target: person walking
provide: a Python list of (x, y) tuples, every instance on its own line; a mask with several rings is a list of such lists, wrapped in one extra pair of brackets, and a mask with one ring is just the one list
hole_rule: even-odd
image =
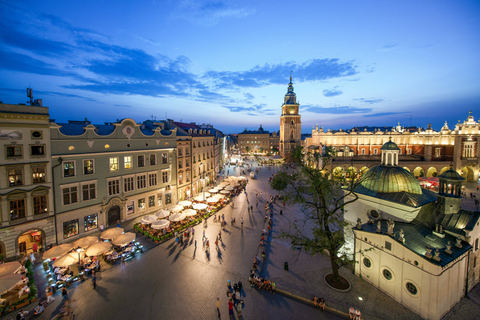
[(217, 297), (216, 305), (217, 307), (218, 316), (219, 320), (221, 318), (220, 311), (221, 302), (219, 298)]
[(232, 300), (229, 300), (228, 304), (229, 312), (229, 318), (232, 319), (233, 319), (234, 315), (233, 312), (233, 308), (234, 304), (233, 304)]
[(63, 301), (67, 300), (68, 298), (68, 293), (66, 288), (64, 286), (62, 289), (62, 293)]
[(242, 302), (239, 300), (237, 300), (237, 304), (236, 308), (237, 308), (238, 317), (241, 318), (242, 316)]
[(92, 271), (92, 277), (93, 289), (96, 289), (96, 276), (95, 271)]
[(196, 239), (194, 243), (195, 247), (196, 249), (197, 247), (197, 241)]

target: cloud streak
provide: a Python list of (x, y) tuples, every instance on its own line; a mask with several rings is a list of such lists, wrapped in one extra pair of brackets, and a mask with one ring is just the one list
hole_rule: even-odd
[(323, 95), (326, 97), (332, 97), (337, 96), (343, 94), (343, 92), (342, 91), (337, 89), (339, 87), (337, 86), (330, 90), (327, 89), (323, 90)]
[(305, 111), (320, 114), (352, 114), (367, 113), (372, 111), (372, 109), (370, 108), (363, 108), (351, 106), (339, 106), (331, 107), (311, 106), (307, 106), (303, 108)]

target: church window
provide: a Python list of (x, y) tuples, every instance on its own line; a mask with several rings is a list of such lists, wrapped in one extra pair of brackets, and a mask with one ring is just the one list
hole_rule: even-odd
[(378, 151), (378, 149), (374, 149), (374, 154), (377, 155)]
[(383, 277), (387, 280), (392, 280), (393, 276), (391, 272), (389, 272), (391, 271), (387, 269), (383, 269), (383, 273), (382, 271)]
[(291, 119), (291, 125), (294, 125), (295, 124), (293, 119), (292, 121)]
[(385, 249), (390, 250), (391, 252), (392, 246), (391, 242), (387, 241), (385, 241)]
[(371, 268), (372, 264), (370, 259), (365, 257), (363, 260), (363, 263), (366, 268)]
[(375, 210), (370, 210), (368, 213), (371, 218), (374, 219), (378, 219), (380, 216), (379, 212)]
[(412, 295), (417, 295), (418, 291), (416, 286), (412, 283), (411, 282), (407, 282), (406, 284), (406, 288), (408, 292)]
[(361, 154), (364, 155), (365, 155), (365, 150), (363, 147), (361, 150)]

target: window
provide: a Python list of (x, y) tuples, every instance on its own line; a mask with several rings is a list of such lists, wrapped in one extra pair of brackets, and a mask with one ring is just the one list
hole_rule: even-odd
[(110, 171), (117, 171), (118, 169), (118, 158), (116, 157), (114, 157), (109, 159), (109, 165)]
[(137, 166), (140, 167), (144, 167), (145, 165), (145, 159), (144, 155), (138, 155), (137, 158)]
[(160, 206), (161, 208), (162, 204), (162, 194), (157, 194), (157, 202), (158, 206)]
[(182, 169), (183, 167), (183, 160), (181, 159), (179, 159), (178, 165), (179, 169)]
[(178, 148), (178, 156), (180, 157), (184, 155), (181, 153), (183, 153), (183, 149), (182, 148)]
[(98, 227), (98, 214), (91, 214), (93, 215), (86, 216), (84, 219), (84, 223), (85, 231), (88, 231), (99, 228)]
[(374, 210), (370, 210), (368, 213), (368, 214), (371, 218), (375, 220), (379, 219), (380, 215), (378, 211)]
[(148, 206), (150, 207), (154, 207), (155, 205), (155, 196), (149, 196), (148, 201)]
[(132, 176), (128, 177), (124, 177), (124, 192), (126, 192), (133, 191), (135, 187), (134, 184), (134, 177)]
[(22, 146), (20, 145), (12, 145), (10, 146), (5, 146), (6, 150), (6, 155), (7, 159), (10, 158), (22, 157)]
[(387, 280), (392, 280), (393, 276), (391, 272), (387, 269), (383, 269), (382, 273), (384, 278)]
[(391, 250), (392, 246), (391, 242), (387, 241), (385, 241), (385, 249), (392, 251)]
[(374, 149), (374, 155), (377, 155), (378, 153), (378, 149)]
[(183, 175), (184, 174), (180, 173), (179, 172), (178, 177), (179, 184), (183, 184)]
[(16, 186), (23, 185), (23, 169), (21, 168), (11, 168), (13, 169), (8, 169), (8, 178), (9, 186)]
[(154, 154), (150, 154), (149, 159), (150, 162), (150, 166), (152, 166), (156, 165), (156, 155)]
[(186, 149), (185, 154), (187, 155), (191, 154), (190, 153), (189, 147), (186, 147), (185, 151)]
[(411, 148), (407, 148), (407, 153), (408, 155), (412, 154), (412, 149)]
[(172, 203), (172, 198), (170, 192), (169, 194), (165, 194), (165, 204), (168, 205)]
[(66, 205), (67, 205), (79, 202), (78, 201), (78, 196), (77, 192), (78, 190), (77, 186), (73, 186), (69, 187), (65, 187), (62, 189), (63, 199), (63, 204)]
[(412, 295), (416, 295), (418, 292), (417, 288), (413, 283), (409, 282), (407, 282), (406, 285), (407, 292), (408, 292)]
[(186, 181), (189, 182), (190, 182), (190, 173), (188, 170), (186, 173)]
[(112, 195), (120, 193), (119, 183), (119, 179), (114, 179), (116, 180), (109, 180), (108, 183), (108, 195)]
[(361, 154), (364, 155), (365, 155), (365, 149), (361, 149)]
[(42, 214), (47, 212), (47, 197), (46, 195), (42, 195), (40, 196), (35, 196), (33, 197), (34, 211), (34, 215)]
[(31, 156), (44, 156), (45, 154), (45, 146), (43, 145), (32, 145), (30, 146), (31, 150)]
[(190, 162), (188, 158), (186, 160), (186, 166), (187, 168), (190, 167)]
[(149, 173), (149, 186), (156, 186), (158, 183), (158, 174), (156, 173)]
[(25, 206), (25, 199), (19, 199), (17, 200), (11, 200), (10, 203), (10, 220), (20, 219), (25, 217), (26, 213)]
[(145, 188), (146, 186), (146, 175), (144, 174), (142, 175), (137, 175), (137, 189)]
[(441, 148), (435, 148), (435, 157), (441, 157)]
[(90, 159), (88, 160), (83, 160), (84, 175), (93, 174), (94, 172), (94, 161)]
[(168, 154), (166, 153), (162, 153), (162, 164), (168, 164)]
[(74, 236), (78, 234), (78, 219), (70, 221), (67, 222), (64, 222), (63, 227), (64, 240), (65, 239)]
[(133, 167), (132, 164), (132, 156), (124, 156), (124, 169), (131, 169)]
[(83, 202), (84, 201), (90, 200), (96, 198), (96, 183), (90, 183), (82, 185)]
[(167, 171), (162, 171), (162, 183), (168, 183), (169, 181), (168, 176), (169, 172)]
[(66, 177), (71, 177), (75, 176), (75, 162), (73, 161), (64, 161), (63, 164), (63, 176)]
[(371, 268), (372, 264), (371, 265), (371, 261), (370, 259), (365, 257), (363, 260), (363, 263), (366, 268)]
[(146, 208), (145, 205), (145, 199), (143, 198), (141, 199), (139, 199), (138, 202), (138, 209), (141, 210), (145, 209)]

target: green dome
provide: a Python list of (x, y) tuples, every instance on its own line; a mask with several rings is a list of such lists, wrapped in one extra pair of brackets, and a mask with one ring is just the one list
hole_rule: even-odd
[(381, 150), (400, 150), (400, 149), (397, 145), (397, 144), (393, 142), (390, 139), (390, 141), (385, 143), (381, 148)]
[(462, 181), (466, 179), (464, 178), (454, 170), (453, 169), (449, 169), (437, 177), (440, 179), (455, 180)]
[(360, 182), (360, 185), (371, 191), (379, 193), (387, 193), (402, 192), (402, 191), (415, 194), (422, 194), (422, 190), (418, 181), (409, 171), (397, 166), (388, 166), (380, 165), (371, 168), (364, 174)]

